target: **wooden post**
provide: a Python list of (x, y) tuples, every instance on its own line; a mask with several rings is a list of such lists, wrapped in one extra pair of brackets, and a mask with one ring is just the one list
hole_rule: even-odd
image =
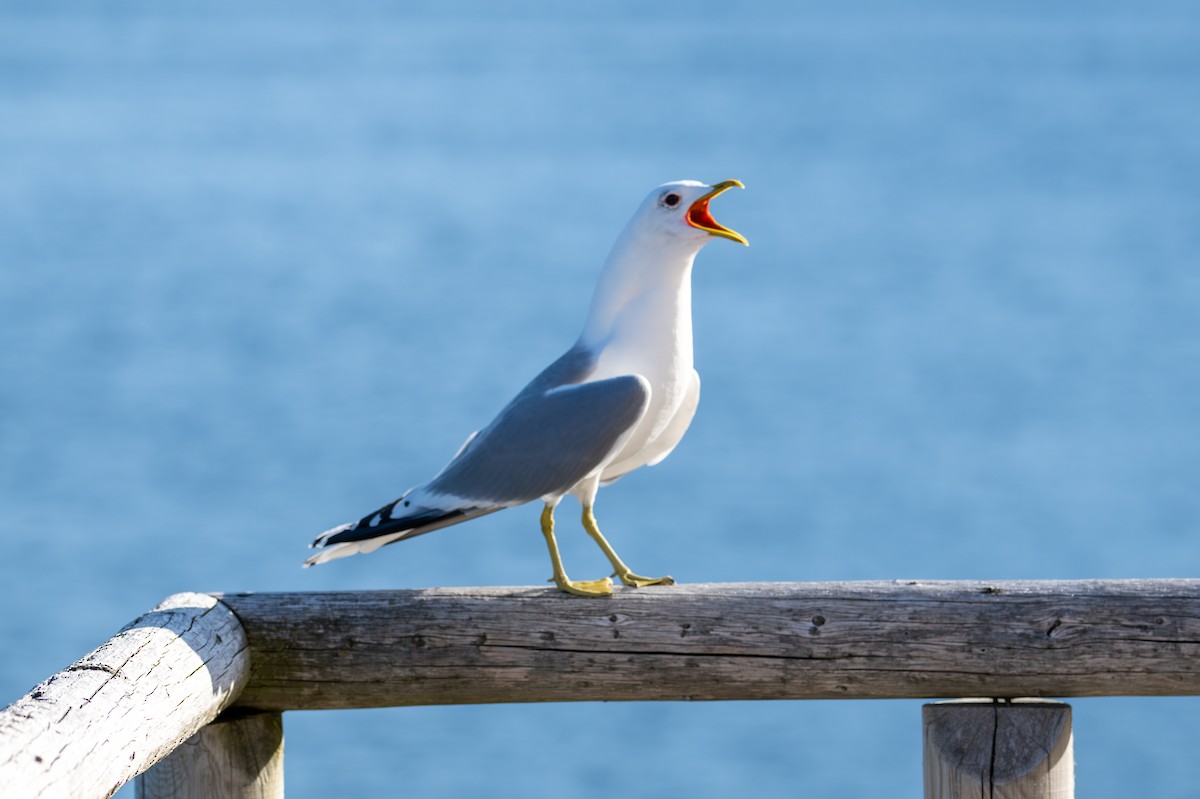
[(249, 645), (240, 622), (229, 608), (207, 594), (178, 594), (168, 598), (84, 658), (35, 687), (31, 692), (0, 712), (0, 793), (7, 799), (103, 799), (176, 748), (226, 709), (250, 679)]
[(284, 799), (282, 714), (276, 713), (258, 713), (220, 718), (200, 731), (137, 779), (136, 799)]
[(925, 798), (933, 799), (1074, 799), (1073, 743), (1070, 706), (1060, 702), (1033, 699), (1003, 700), (968, 699), (924, 705), (923, 711)]

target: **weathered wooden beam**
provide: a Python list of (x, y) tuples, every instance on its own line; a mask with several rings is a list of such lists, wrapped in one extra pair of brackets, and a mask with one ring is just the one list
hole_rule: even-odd
[(507, 702), (568, 701), (1176, 695), (1200, 695), (1200, 579), (1030, 582), (891, 582), (691, 585), (620, 590), (610, 599), (585, 599), (542, 588), (469, 588), (343, 593), (223, 595), (245, 626), (252, 653), (252, 679), (236, 704), (241, 707), (274, 710)]
[(196, 733), (229, 705), (246, 683), (250, 672), (246, 640), (235, 614), (213, 597), (205, 594), (180, 594), (170, 597), (81, 660), (48, 679), (0, 713), (0, 785), (5, 799), (84, 799), (107, 796)]
[(283, 799), (284, 791), (282, 714), (276, 713), (254, 713), (222, 716), (195, 734), (171, 753), (137, 778), (136, 799)]
[(0, 785), (8, 797), (104, 797), (173, 750), (231, 705), (241, 712), (371, 706), (539, 701), (935, 697), (989, 696), (1200, 695), (1200, 580), (1131, 580), (1060, 582), (897, 582), (697, 585), (620, 591), (610, 599), (584, 599), (541, 588), (447, 589), (354, 593), (173, 596), (96, 650), (0, 713)]
[(924, 781), (926, 799), (1072, 799), (1074, 792), (1073, 740), (1070, 705), (1058, 702), (1031, 699), (1006, 702), (983, 700), (958, 700), (927, 705), (923, 707)]

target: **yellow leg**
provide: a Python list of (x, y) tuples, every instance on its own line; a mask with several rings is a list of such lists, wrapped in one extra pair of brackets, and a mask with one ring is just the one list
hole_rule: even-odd
[(565, 573), (554, 534), (553, 506), (546, 505), (541, 515), (541, 529), (548, 547), (554, 573), (553, 581), (560, 590), (579, 596), (598, 597), (611, 596), (613, 584), (610, 578), (590, 581), (571, 581)]
[(585, 506), (583, 511), (582, 522), (585, 529), (602, 550), (614, 568), (614, 576), (618, 577), (625, 586), (642, 587), (653, 585), (671, 585), (675, 583), (673, 577), (648, 578), (633, 573), (629, 568), (619, 557), (601, 533), (599, 529), (591, 506)]

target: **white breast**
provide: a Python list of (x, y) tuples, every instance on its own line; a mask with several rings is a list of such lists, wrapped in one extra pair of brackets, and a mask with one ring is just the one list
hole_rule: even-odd
[[(609, 338), (600, 351), (596, 370), (588, 379), (602, 379), (619, 375), (638, 374), (646, 378), (651, 386), (650, 405), (639, 424), (622, 449), (609, 463), (621, 463), (625, 472), (649, 462), (661, 448), (657, 444), (683, 406), (694, 381), (690, 291), (690, 275), (686, 275), (675, 285), (658, 286), (627, 303), (617, 316)], [(639, 459), (639, 453), (646, 453), (644, 459)]]

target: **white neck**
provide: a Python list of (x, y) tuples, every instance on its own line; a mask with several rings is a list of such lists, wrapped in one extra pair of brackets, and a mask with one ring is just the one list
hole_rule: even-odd
[(691, 348), (691, 273), (694, 260), (704, 241), (642, 234), (631, 225), (621, 235), (607, 259), (596, 287), (579, 343), (597, 350), (615, 338), (624, 338), (626, 334), (649, 336), (650, 340), (666, 336), (676, 341), (684, 338), (689, 352)]

